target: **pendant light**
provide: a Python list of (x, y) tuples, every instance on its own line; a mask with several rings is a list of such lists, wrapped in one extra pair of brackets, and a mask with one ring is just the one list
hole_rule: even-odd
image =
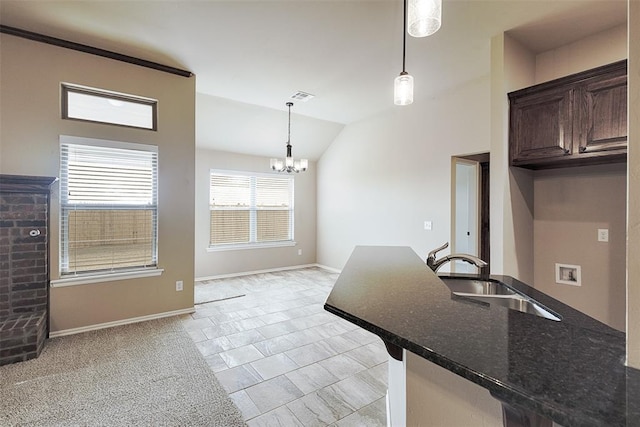
[(408, 14), (408, 25), (407, 30), (410, 35), (414, 37), (424, 37), (434, 34), (441, 27), (442, 7), (442, 0), (408, 0), (408, 11), (404, 11)]
[(287, 102), (286, 104), (289, 110), (288, 131), (288, 136), (286, 148), (286, 156), (284, 160), (272, 158), (270, 160), (271, 169), (278, 172), (297, 173), (306, 171), (308, 167), (308, 160), (306, 159), (294, 160), (292, 156), (292, 147), (290, 142), (291, 116), (291, 108), (294, 104), (291, 102)]
[(399, 76), (394, 79), (394, 105), (410, 105), (413, 101), (413, 90), (414, 84), (413, 77), (405, 71), (406, 37), (407, 13), (407, 0), (404, 0), (403, 27), (402, 34), (403, 32), (403, 43), (402, 66), (402, 71)]

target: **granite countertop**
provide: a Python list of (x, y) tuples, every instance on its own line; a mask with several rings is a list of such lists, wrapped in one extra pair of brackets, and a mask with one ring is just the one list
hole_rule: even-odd
[(325, 309), (378, 335), (387, 343), (410, 351), (489, 390), (493, 396), (512, 405), (543, 415), (565, 426), (640, 426), (640, 371), (624, 366), (626, 335), (508, 276), (490, 276), (528, 295), (562, 316), (562, 321), (558, 322), (498, 306), (477, 304), (453, 295), (447, 287), (425, 264), (411, 248), (360, 246), (355, 249), (328, 297)]

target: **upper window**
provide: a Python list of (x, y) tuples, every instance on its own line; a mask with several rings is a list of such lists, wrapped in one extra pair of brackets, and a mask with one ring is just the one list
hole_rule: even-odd
[(60, 240), (61, 244), (60, 266), (62, 275), (90, 272), (107, 272), (126, 269), (155, 266), (157, 262), (157, 196), (158, 192), (157, 177), (158, 173), (157, 150), (155, 146), (61, 136), (60, 202), (61, 210)]
[(104, 123), (153, 130), (157, 130), (157, 104), (156, 100), (91, 88), (67, 84), (62, 84), (62, 118)]
[(254, 245), (267, 245), (276, 243), (293, 242), (294, 194), (294, 178), (270, 175), (246, 174), (212, 170), (210, 176), (210, 247), (222, 247)]

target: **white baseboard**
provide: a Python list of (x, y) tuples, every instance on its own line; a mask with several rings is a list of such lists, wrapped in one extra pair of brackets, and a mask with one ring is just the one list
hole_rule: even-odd
[(183, 309), (160, 313), (115, 321), (69, 329), (50, 332), (49, 337), (52, 338), (69, 335), (118, 326), (162, 318), (185, 314), (190, 314), (195, 312), (194, 306), (189, 308)]
[(238, 277), (257, 274), (268, 273), (282, 271), (294, 270), (313, 267), (317, 267), (325, 269), (332, 272), (340, 272), (340, 271), (314, 263), (315, 264), (308, 264), (276, 268), (260, 270), (242, 272), (226, 274), (210, 276), (203, 277), (199, 277), (195, 278), (195, 282), (211, 280)]
[(315, 266), (334, 273), (340, 274), (342, 270), (334, 268), (320, 264), (315, 264)]

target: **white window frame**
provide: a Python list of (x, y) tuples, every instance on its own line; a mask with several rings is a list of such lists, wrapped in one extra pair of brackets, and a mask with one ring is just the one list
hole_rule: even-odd
[[(270, 173), (263, 173), (231, 170), (215, 169), (211, 169), (209, 175), (208, 187), (209, 191), (209, 201), (211, 201), (211, 176), (215, 174), (220, 175), (250, 177), (252, 185), (251, 204), (249, 208), (250, 216), (250, 241), (247, 243), (229, 243), (212, 245), (210, 241), (206, 249), (209, 252), (266, 248), (296, 246), (295, 235), (295, 180), (293, 176), (287, 176)], [(256, 242), (256, 224), (255, 187), (256, 177), (279, 178), (289, 180), (290, 192), (290, 220), (289, 229), (290, 239), (286, 240), (276, 241)], [(210, 217), (213, 207), (209, 202), (209, 227), (211, 227), (211, 221)], [(209, 228), (209, 236), (211, 231)]]
[[(61, 110), (63, 119), (74, 120), (95, 123), (100, 123), (118, 126), (157, 131), (157, 100), (138, 96), (68, 83), (61, 83)], [(71, 105), (72, 101), (70, 97), (72, 94), (84, 96), (85, 100), (97, 98), (97, 102), (92, 102), (91, 108), (82, 110), (82, 115), (75, 115), (71, 112), (78, 104)], [(141, 116), (150, 121), (149, 125), (142, 125), (134, 124), (134, 121), (125, 121), (127, 117), (140, 116), (141, 111), (137, 111), (148, 106), (149, 116)], [(123, 108), (127, 108), (127, 104), (135, 109), (121, 110)], [(120, 119), (115, 119), (118, 115)]]
[[(155, 210), (155, 219), (152, 231), (152, 252), (152, 265), (129, 267), (120, 267), (87, 271), (64, 271), (64, 266), (68, 264), (68, 253), (65, 249), (68, 239), (64, 236), (65, 228), (63, 224), (73, 205), (68, 203), (66, 194), (67, 176), (61, 158), (60, 207), (59, 272), (60, 278), (51, 282), (52, 287), (76, 285), (134, 278), (156, 276), (162, 274), (163, 270), (157, 267), (158, 253), (158, 171), (157, 158), (158, 150), (157, 146), (142, 144), (60, 135), (60, 147), (67, 144), (144, 151), (155, 154), (155, 164), (153, 180), (153, 201), (145, 206), (146, 210), (150, 207)], [(104, 209), (104, 206), (84, 205), (89, 208)], [(141, 206), (129, 205), (133, 208)]]

